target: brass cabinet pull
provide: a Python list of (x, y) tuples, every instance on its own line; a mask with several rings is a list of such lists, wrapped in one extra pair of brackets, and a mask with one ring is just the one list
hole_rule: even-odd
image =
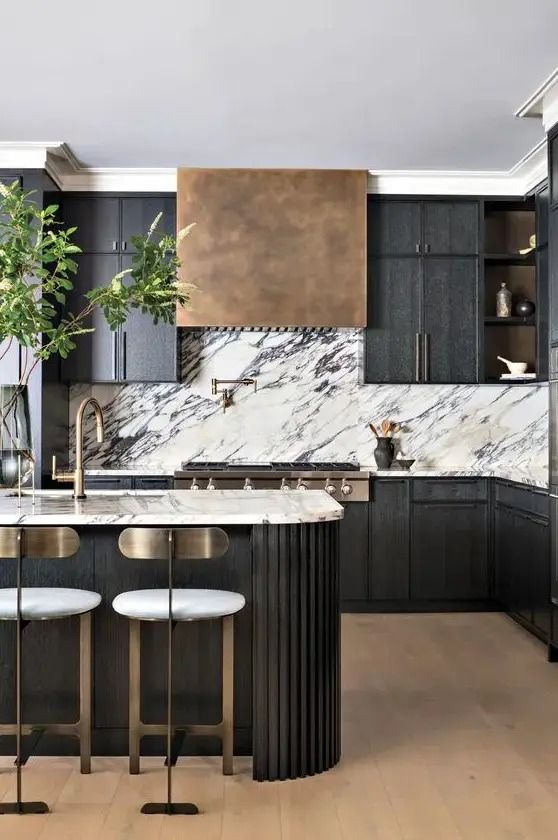
[(122, 334), (123, 338), (123, 350), (122, 354), (123, 358), (123, 375), (122, 377), (124, 380), (127, 379), (127, 334), (124, 330)]
[(112, 376), (113, 380), (117, 380), (117, 359), (118, 355), (117, 338), (117, 334), (115, 330), (112, 335), (113, 335), (113, 345), (112, 368)]
[(417, 242), (415, 246), (415, 252), (416, 254), (420, 254), (421, 250), (420, 242)]
[(426, 332), (423, 337), (423, 373), (425, 382), (430, 382), (430, 335)]
[(417, 383), (421, 381), (421, 369), (420, 354), (421, 334), (417, 332), (415, 335), (415, 378)]

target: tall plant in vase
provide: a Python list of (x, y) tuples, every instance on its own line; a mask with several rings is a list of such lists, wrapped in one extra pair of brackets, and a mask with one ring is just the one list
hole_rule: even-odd
[(18, 479), (18, 458), (29, 475), (33, 465), (27, 402), (27, 386), (34, 370), (39, 363), (57, 355), (64, 359), (74, 350), (78, 336), (93, 331), (89, 321), (95, 309), (100, 309), (113, 331), (124, 323), (131, 309), (138, 309), (152, 317), (154, 322), (173, 323), (177, 304), (189, 307), (191, 286), (179, 283), (177, 275), (180, 264), (177, 255), (177, 247), (194, 225), (179, 232), (177, 237), (166, 235), (156, 241), (155, 233), (162, 214), (157, 215), (146, 235), (133, 237), (135, 252), (132, 267), (115, 275), (109, 282), (86, 293), (77, 312), (67, 311), (67, 294), (73, 290), (73, 278), (78, 270), (77, 256), (82, 250), (71, 240), (77, 228), (65, 228), (57, 218), (58, 205), (40, 207), (33, 199), (33, 193), (23, 191), (17, 181), (10, 185), (0, 184), (0, 364), (16, 342), (21, 348), (20, 376), (17, 382), (0, 384), (0, 487), (14, 486)]

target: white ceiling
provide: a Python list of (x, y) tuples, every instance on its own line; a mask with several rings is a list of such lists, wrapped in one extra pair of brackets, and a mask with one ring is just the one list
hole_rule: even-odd
[(204, 166), (215, 167), (327, 167), (384, 169), (507, 170), (543, 137), (539, 121), (514, 119), (513, 112), (558, 63), (558, 4), (553, 0), (159, 0), (101, 0), (88, 4), (59, 0), (54, 3), (3, 3), (2, 15), (0, 141), (65, 141), (85, 166), (144, 167)]

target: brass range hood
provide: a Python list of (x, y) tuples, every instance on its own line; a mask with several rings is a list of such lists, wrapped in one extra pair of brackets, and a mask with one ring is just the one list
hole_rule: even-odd
[(361, 327), (366, 323), (366, 171), (341, 170), (205, 169), (178, 169), (177, 214), (178, 230), (195, 221), (197, 225), (181, 245), (181, 280), (197, 287), (192, 294), (192, 310), (178, 309), (177, 324), (184, 327)]

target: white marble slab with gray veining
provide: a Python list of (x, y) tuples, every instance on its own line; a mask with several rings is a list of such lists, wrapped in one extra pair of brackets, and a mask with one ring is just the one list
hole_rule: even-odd
[(213, 525), (293, 524), (331, 521), (343, 518), (343, 507), (322, 490), (310, 490), (305, 492), (286, 494), (278, 490), (257, 490), (249, 492), (242, 490), (182, 491), (91, 491), (85, 500), (73, 500), (70, 491), (41, 491), (36, 494), (34, 506), (30, 492), (24, 495), (19, 508), (17, 496), (6, 491), (0, 492), (0, 525), (54, 525), (121, 526), (142, 525), (165, 526)]

